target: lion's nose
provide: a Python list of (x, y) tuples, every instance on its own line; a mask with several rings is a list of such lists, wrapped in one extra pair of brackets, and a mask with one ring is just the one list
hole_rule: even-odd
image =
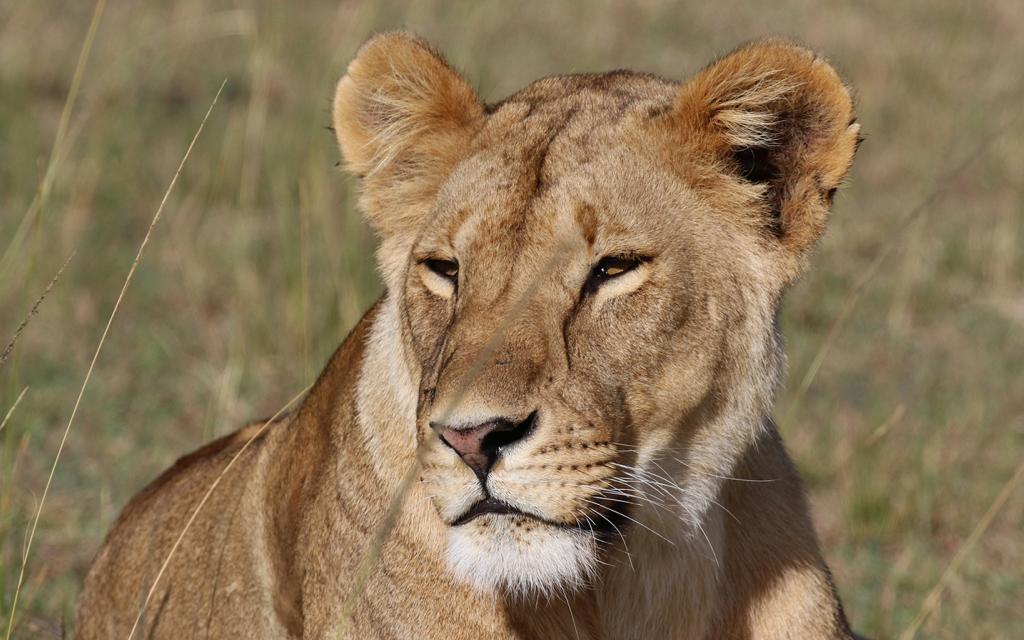
[(441, 440), (455, 451), (460, 457), (474, 472), (482, 483), (504, 449), (528, 436), (536, 423), (536, 410), (524, 420), (518, 423), (502, 418), (492, 419), (477, 425), (466, 427), (449, 427), (431, 422), (431, 427), (437, 432)]

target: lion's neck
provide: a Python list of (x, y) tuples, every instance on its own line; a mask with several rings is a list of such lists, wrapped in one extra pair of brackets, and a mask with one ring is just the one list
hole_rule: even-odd
[(638, 508), (634, 516), (643, 526), (636, 525), (626, 534), (625, 549), (616, 550), (595, 589), (605, 638), (707, 638), (718, 612), (725, 550), (722, 519), (713, 513), (703, 524), (704, 534), (695, 537), (682, 520), (666, 518), (666, 514)]

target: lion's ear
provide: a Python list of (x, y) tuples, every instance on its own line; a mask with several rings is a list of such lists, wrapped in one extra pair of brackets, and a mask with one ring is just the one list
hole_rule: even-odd
[(757, 221), (769, 233), (775, 236), (797, 267), (806, 251), (822, 233), (834, 192), (847, 173), (859, 142), (859, 125), (854, 122), (851, 94), (829, 63), (808, 49), (780, 40), (766, 40), (747, 45), (712, 64), (680, 88), (673, 111), (687, 144), (703, 155), (709, 156), (755, 195)]
[(466, 81), (451, 68), (440, 55), (418, 37), (402, 32), (391, 32), (376, 36), (363, 45), (337, 85), (333, 106), (333, 124), (346, 166), (363, 180), (362, 206), (372, 225), (384, 236), (417, 230), (439, 186), (454, 164), (467, 150), (470, 139), (483, 117), (484, 106)]

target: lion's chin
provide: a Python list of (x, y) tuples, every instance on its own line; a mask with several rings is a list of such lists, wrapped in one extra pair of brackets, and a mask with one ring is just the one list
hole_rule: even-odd
[(558, 527), (520, 516), (486, 515), (460, 526), (451, 527), (449, 531), (447, 556), (450, 567), (457, 578), (482, 591), (496, 591), (515, 596), (550, 594), (582, 586), (591, 578), (598, 563), (598, 550), (594, 537), (583, 531)]

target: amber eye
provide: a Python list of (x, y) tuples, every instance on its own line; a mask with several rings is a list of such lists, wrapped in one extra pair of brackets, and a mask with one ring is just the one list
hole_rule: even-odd
[(623, 275), (637, 268), (644, 261), (640, 258), (632, 257), (618, 257), (610, 256), (601, 259), (592, 270), (587, 283), (586, 288), (591, 291), (595, 290), (607, 281)]
[(458, 273), (458, 263), (452, 260), (438, 259), (426, 259), (423, 263), (426, 267), (436, 274), (444, 278), (453, 282), (457, 281)]

